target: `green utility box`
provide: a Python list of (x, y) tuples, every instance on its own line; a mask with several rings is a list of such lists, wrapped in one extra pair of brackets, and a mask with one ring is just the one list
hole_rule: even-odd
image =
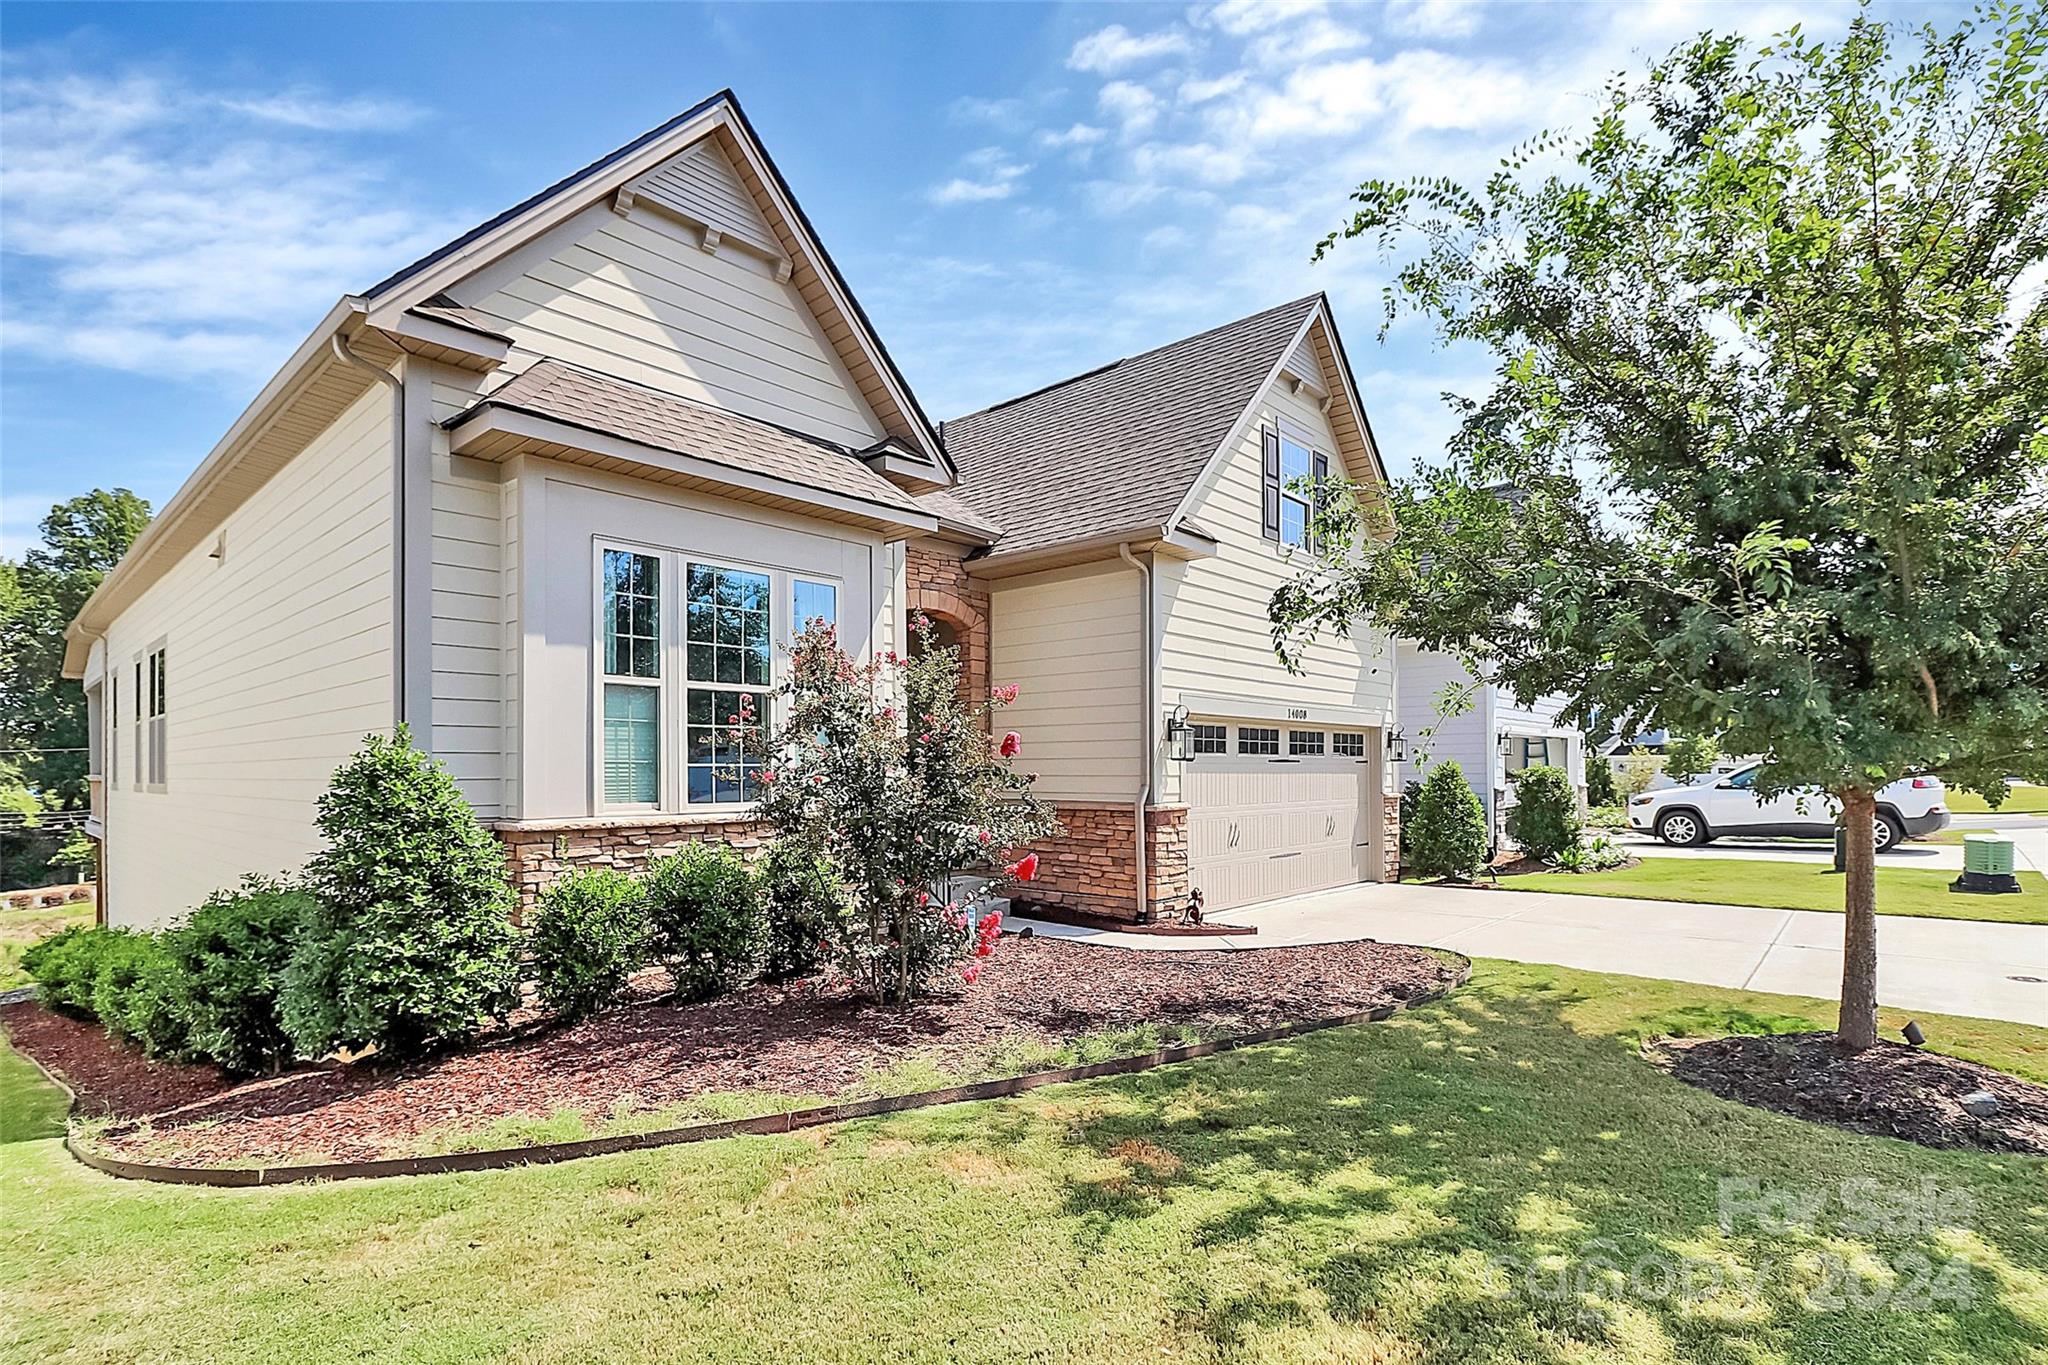
[(2021, 888), (2015, 873), (2014, 845), (2010, 839), (1991, 834), (1971, 834), (1964, 837), (1964, 873), (1951, 886), (1951, 891), (1984, 894), (2019, 893)]

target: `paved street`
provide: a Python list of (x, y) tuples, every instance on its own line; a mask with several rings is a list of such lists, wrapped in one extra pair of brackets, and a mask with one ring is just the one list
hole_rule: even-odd
[[(1585, 896), (1405, 885), (1362, 885), (1228, 913), (1224, 918), (1259, 929), (1255, 936), (1185, 938), (1096, 931), (1012, 918), (1011, 927), (1034, 923), (1038, 932), (1148, 950), (1262, 947), (1370, 938), (1448, 948), (1465, 953), (1773, 992), (1835, 998), (1840, 988), (1842, 916), (1828, 913)], [(1879, 999), (1900, 1008), (2004, 1019), (2048, 1026), (2048, 927), (1886, 916), (1879, 920)]]
[[(1723, 838), (1698, 848), (1673, 848), (1652, 836), (1626, 831), (1609, 831), (1611, 837), (1637, 857), (1671, 857), (1828, 863), (1832, 858), (1832, 845), (1820, 840), (1799, 840)], [(2014, 841), (2016, 865), (2048, 875), (2048, 817), (2033, 815), (1978, 815), (1955, 815), (1952, 829), (1986, 830), (2005, 835)], [(1963, 850), (1960, 844), (1945, 845), (1909, 840), (1891, 852), (1878, 856), (1879, 868), (1927, 868), (1954, 871), (1962, 869)]]

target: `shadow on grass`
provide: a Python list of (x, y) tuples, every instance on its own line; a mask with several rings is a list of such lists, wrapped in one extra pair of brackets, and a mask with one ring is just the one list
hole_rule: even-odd
[[(2041, 1161), (1929, 1150), (1844, 1133), (1727, 1103), (1671, 1081), (1642, 1062), (1624, 1038), (1577, 1033), (1564, 1014), (1579, 997), (1561, 987), (1488, 986), (1483, 980), (1446, 1002), (1381, 1025), (1343, 1030), (1087, 1088), (1088, 1103), (1046, 1101), (979, 1121), (979, 1137), (1076, 1143), (1092, 1155), (1064, 1185), (1064, 1208), (1085, 1251), (1163, 1243), (1183, 1251), (1158, 1268), (1179, 1327), (1224, 1355), (1395, 1357), (1430, 1362), (1793, 1358), (1859, 1363), (2037, 1359), (2048, 1344), (2048, 1215)], [(1705, 1004), (1659, 1014), (1644, 1032), (1780, 1032), (1813, 1026), (1803, 1019)], [(964, 1114), (946, 1123), (966, 1142), (977, 1122)]]

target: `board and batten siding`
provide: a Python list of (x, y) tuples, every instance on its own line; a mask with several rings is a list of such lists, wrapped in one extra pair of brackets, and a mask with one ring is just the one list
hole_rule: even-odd
[[(1308, 431), (1317, 450), (1329, 456), (1332, 475), (1345, 473), (1334, 435), (1316, 403), (1276, 380), (1261, 397), (1252, 419), (1198, 493), (1186, 520), (1218, 540), (1216, 555), (1190, 561), (1157, 560), (1161, 698), (1165, 708), (1188, 698), (1239, 698), (1249, 703), (1305, 707), (1319, 725), (1371, 726), (1391, 717), (1395, 689), (1394, 651), (1383, 635), (1360, 628), (1343, 638), (1322, 635), (1307, 648), (1302, 674), (1291, 674), (1274, 655), (1266, 608), (1275, 589), (1295, 576), (1301, 563), (1261, 536), (1261, 430), (1283, 419)], [(1163, 765), (1164, 799), (1178, 800), (1178, 764)], [(1197, 704), (1197, 712), (1232, 714), (1227, 708)]]
[(1136, 572), (1121, 563), (994, 580), (990, 584), (990, 680), (993, 685), (1017, 684), (1018, 702), (1000, 712), (999, 726), (1018, 731), (1025, 746), (1018, 766), (1040, 774), (1036, 790), (1046, 799), (1129, 802), (1142, 784), (1141, 596)]
[(885, 434), (793, 283), (777, 281), (773, 263), (729, 242), (710, 254), (701, 249), (701, 230), (642, 204), (621, 215), (601, 203), (453, 288), (457, 298), (492, 319), (515, 344), (504, 373), (520, 373), (542, 356), (553, 358), (855, 448), (870, 446)]
[[(114, 621), (105, 640), (109, 670), (119, 673), (118, 780), (106, 792), (109, 922), (128, 928), (173, 921), (246, 874), (295, 872), (319, 846), (315, 805), (334, 771), (371, 732), (389, 732), (393, 715), (392, 593), (393, 571), (390, 397), (375, 384), (224, 521), (224, 543), (211, 538), (166, 572)], [(134, 663), (161, 642), (166, 650), (166, 789), (160, 792), (135, 789)]]

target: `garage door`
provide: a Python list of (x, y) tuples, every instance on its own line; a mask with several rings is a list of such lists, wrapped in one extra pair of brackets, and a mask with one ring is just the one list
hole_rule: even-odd
[(1183, 772), (1183, 793), (1189, 807), (1189, 848), (1191, 883), (1202, 890), (1208, 912), (1369, 880), (1373, 874), (1377, 802), (1367, 800), (1373, 765), (1355, 758), (1313, 757), (1274, 759), (1232, 754), (1197, 757)]

